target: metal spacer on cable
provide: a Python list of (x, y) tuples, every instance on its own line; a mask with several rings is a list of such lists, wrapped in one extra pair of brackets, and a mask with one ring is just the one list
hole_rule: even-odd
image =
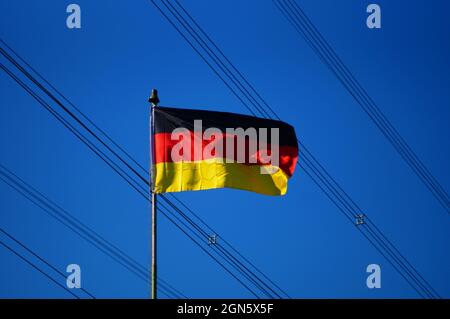
[(356, 214), (356, 218), (355, 225), (357, 226), (362, 225), (366, 222), (364, 221), (365, 215), (363, 214), (358, 214), (357, 216)]
[(213, 245), (217, 244), (218, 236), (217, 234), (211, 234), (213, 235), (209, 235), (208, 238), (208, 245)]

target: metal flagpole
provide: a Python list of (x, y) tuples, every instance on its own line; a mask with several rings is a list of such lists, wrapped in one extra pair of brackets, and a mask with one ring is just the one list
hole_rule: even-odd
[(156, 89), (153, 89), (150, 97), (148, 100), (151, 104), (151, 120), (150, 124), (151, 128), (151, 139), (150, 137), (151, 145), (151, 178), (150, 187), (152, 207), (151, 248), (152, 248), (151, 271), (151, 299), (157, 299), (157, 209), (157, 196), (155, 192), (154, 181), (155, 183), (155, 147), (154, 143), (155, 123), (155, 109), (159, 102), (158, 93)]

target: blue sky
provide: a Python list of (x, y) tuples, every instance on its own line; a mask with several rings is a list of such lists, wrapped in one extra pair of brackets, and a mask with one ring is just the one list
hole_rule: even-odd
[[(442, 296), (450, 297), (449, 216), (347, 92), (270, 1), (186, 1), (181, 2), (282, 118), (294, 126), (298, 137), (411, 262)], [(65, 25), (67, 1), (12, 1), (0, 0), (0, 36), (144, 165), (148, 167), (148, 95), (152, 87), (158, 88), (162, 105), (235, 112), (249, 114), (243, 106), (148, 1), (77, 1), (82, 10), (82, 28), (70, 30)], [(297, 169), (285, 197), (272, 197), (234, 190), (218, 190), (180, 193), (179, 197), (294, 298), (417, 298), (417, 294), (342, 215), (302, 170)], [(450, 149), (448, 144), (450, 111), (450, 46), (449, 3), (445, 1), (377, 1), (382, 10), (382, 29), (370, 30), (365, 26), (367, 1), (305, 1), (298, 2), (335, 50), (428, 167), (446, 189), (450, 189)], [(141, 263), (147, 265), (149, 258), (149, 205), (7, 76), (0, 75), (0, 162)], [(81, 265), (83, 286), (99, 298), (148, 298), (148, 285), (40, 210), (4, 184), (0, 183), (0, 226), (61, 270), (72, 262)], [(159, 271), (163, 278), (191, 298), (243, 298), (252, 296), (165, 219), (159, 218)], [(47, 297), (70, 298), (69, 294), (4, 249), (0, 249), (0, 297)], [(373, 263), (380, 264), (382, 272), (382, 289), (366, 288), (366, 266)]]

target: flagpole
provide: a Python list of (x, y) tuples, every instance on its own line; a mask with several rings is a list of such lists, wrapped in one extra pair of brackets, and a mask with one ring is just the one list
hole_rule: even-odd
[(155, 123), (155, 109), (159, 103), (158, 92), (155, 88), (154, 90), (153, 88), (151, 96), (148, 101), (151, 103), (151, 120), (150, 124), (151, 128), (151, 136), (150, 140), (151, 144), (151, 170), (150, 187), (152, 208), (151, 211), (152, 216), (151, 217), (152, 226), (151, 227), (151, 247), (152, 251), (151, 266), (151, 299), (157, 299), (157, 209), (157, 195), (155, 192), (154, 181), (155, 183), (155, 147), (154, 143)]

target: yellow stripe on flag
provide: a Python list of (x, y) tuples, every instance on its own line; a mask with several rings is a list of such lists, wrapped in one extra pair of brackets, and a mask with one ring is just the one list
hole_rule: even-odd
[(155, 173), (155, 193), (174, 192), (223, 188), (231, 188), (256, 192), (261, 194), (270, 195), (284, 195), (287, 190), (288, 175), (280, 169), (276, 169), (276, 172), (272, 174), (261, 174), (261, 165), (249, 165), (237, 163), (223, 163), (218, 159), (210, 159), (206, 160), (191, 162), (162, 162), (154, 165)]

